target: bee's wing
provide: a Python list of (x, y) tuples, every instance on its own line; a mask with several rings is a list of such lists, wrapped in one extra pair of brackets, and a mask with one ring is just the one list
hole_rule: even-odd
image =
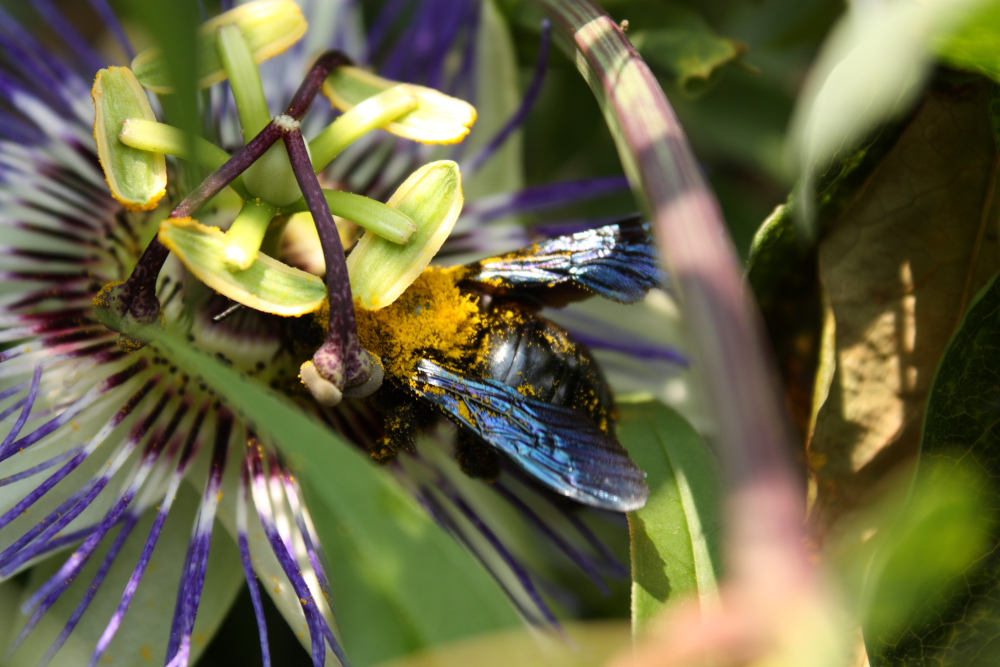
[(645, 475), (629, 457), (623, 447), (586, 417), (571, 409), (530, 399), (501, 382), (457, 374), (425, 359), (417, 367), (417, 393), (442, 411), (457, 424), (505, 454), (527, 473), (556, 492), (588, 505), (616, 511), (632, 511), (643, 506), (648, 495)]
[[(528, 294), (548, 304), (547, 296), (558, 294), (565, 300), (575, 300), (596, 294), (615, 301), (633, 303), (641, 300), (650, 289), (664, 285), (664, 276), (659, 264), (650, 226), (636, 219), (625, 221), (543, 241), (517, 251), (479, 261), (467, 266), (469, 272), (463, 279), (489, 292)], [(577, 293), (567, 295), (567, 288)]]

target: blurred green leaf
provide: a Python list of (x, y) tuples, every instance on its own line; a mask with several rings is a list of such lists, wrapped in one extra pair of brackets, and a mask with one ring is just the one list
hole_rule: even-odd
[(682, 6), (669, 5), (660, 9), (660, 14), (667, 27), (636, 30), (629, 35), (632, 42), (653, 69), (671, 78), (684, 91), (692, 94), (703, 90), (719, 69), (726, 64), (737, 61), (746, 48), (739, 42), (719, 36), (698, 13)]
[[(865, 633), (873, 665), (994, 665), (1000, 643), (1000, 603), (995, 595), (1000, 577), (1000, 529), (995, 512), (1000, 503), (1000, 402), (1000, 283), (995, 277), (976, 297), (941, 361), (930, 394), (922, 444), (921, 470), (907, 516), (903, 519), (903, 537), (877, 567), (878, 587), (874, 593), (897, 596), (874, 621)], [(905, 603), (921, 603), (913, 616), (899, 627), (886, 622), (885, 614), (901, 611)], [(921, 570), (924, 578), (909, 581), (914, 590), (905, 593), (906, 578)], [(955, 477), (956, 462), (971, 472), (964, 477)], [(941, 591), (941, 577), (954, 575), (948, 587)], [(980, 507), (969, 503), (980, 495), (983, 499)], [(937, 495), (937, 502), (927, 501)]]
[(380, 665), (380, 667), (465, 667), (472, 665), (479, 667), (601, 667), (618, 653), (629, 650), (630, 642), (629, 625), (624, 622), (605, 622), (601, 623), (573, 623), (563, 626), (568, 642), (560, 637), (543, 637), (527, 628), (488, 634), (469, 640), (457, 642)]
[(659, 614), (666, 604), (687, 596), (695, 596), (702, 605), (713, 602), (718, 594), (717, 588), (720, 571), (721, 501), (723, 496), (720, 470), (705, 441), (677, 412), (657, 402), (622, 404), (619, 437), (635, 461), (647, 474), (650, 496), (644, 508), (629, 514), (633, 573), (633, 625), (638, 630)]
[(948, 34), (940, 36), (935, 42), (935, 50), (944, 62), (955, 67), (979, 72), (995, 80), (1000, 81), (1000, 17), (1000, 3), (996, 0), (989, 0), (985, 2), (980, 2), (974, 11), (964, 18), (956, 29)]
[(991, 6), (997, 0), (958, 0), (920, 3), (907, 2), (854, 4), (831, 33), (806, 85), (792, 123), (792, 142), (804, 180), (805, 206), (799, 211), (809, 219), (813, 176), (832, 162), (837, 154), (851, 149), (854, 144), (884, 121), (905, 111), (918, 94), (934, 64), (932, 45), (948, 38), (963, 26), (973, 10)]
[(828, 226), (819, 248), (819, 270), (830, 311), (825, 337), (832, 341), (834, 371), (827, 387), (818, 387), (814, 430), (809, 445), (809, 463), (818, 488), (812, 511), (814, 524), (820, 534), (861, 500), (894, 461), (917, 453), (926, 399), (935, 368), (971, 297), (1000, 267), (1000, 243), (991, 221), (998, 204), (994, 168), (996, 152), (988, 115), (988, 86), (981, 81), (963, 84), (945, 83), (934, 86), (896, 141)]
[[(927, 620), (936, 608), (927, 600), (939, 599), (942, 592), (951, 592), (961, 585), (955, 578), (969, 568), (987, 546), (985, 531), (992, 522), (982, 494), (984, 483), (980, 470), (932, 457), (921, 464), (920, 474), (914, 485), (907, 484), (898, 490), (909, 502), (900, 516), (891, 517), (895, 523), (883, 523), (886, 532), (874, 556), (865, 569), (867, 582), (861, 618), (869, 636), (898, 636), (902, 630)], [(891, 519), (886, 512), (882, 519)]]
[(296, 405), (176, 339), (166, 337), (156, 343), (174, 364), (213, 387), (233, 410), (252, 423), (258, 435), (277, 444), (303, 482), (328, 557), (336, 610), (346, 649), (355, 664), (363, 665), (473, 634), (517, 625), (520, 621), (508, 599), (488, 574), (381, 470), (353, 446)]
[(198, 0), (177, 0), (168, 3), (143, 0), (119, 0), (124, 7), (151, 38), (154, 45), (162, 49), (166, 70), (166, 77), (174, 89), (174, 94), (159, 98), (165, 109), (167, 122), (195, 136), (202, 136), (203, 130), (198, 111), (198, 65), (199, 51), (197, 33), (200, 23), (201, 10)]

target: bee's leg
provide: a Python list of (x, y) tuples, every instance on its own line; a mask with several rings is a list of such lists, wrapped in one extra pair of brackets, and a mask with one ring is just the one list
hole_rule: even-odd
[(460, 430), (456, 436), (455, 445), (455, 458), (461, 469), (468, 477), (484, 479), (489, 482), (495, 481), (500, 473), (500, 461), (499, 456), (495, 449), (483, 442), (478, 438)]
[(416, 434), (420, 429), (422, 420), (418, 418), (416, 406), (409, 402), (405, 402), (398, 405), (386, 416), (384, 424), (385, 432), (382, 438), (377, 441), (369, 451), (371, 458), (381, 464), (391, 463), (401, 451), (410, 452), (415, 452), (415, 442)]

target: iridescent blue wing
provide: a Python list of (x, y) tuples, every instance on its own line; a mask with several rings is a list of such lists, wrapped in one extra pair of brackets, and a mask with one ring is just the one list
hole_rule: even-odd
[[(650, 225), (635, 219), (625, 221), (539, 242), (521, 250), (490, 258), (468, 265), (469, 273), (463, 280), (476, 284), (487, 292), (529, 294), (547, 303), (547, 296), (559, 287), (562, 294), (572, 300), (596, 294), (615, 301), (633, 303), (641, 300), (648, 291), (663, 284), (664, 276), (660, 267)], [(579, 293), (566, 295), (567, 288), (574, 289)]]
[(513, 388), (495, 380), (476, 378), (455, 373), (425, 359), (418, 364), (415, 391), (421, 398), (437, 407), (459, 426), (503, 453), (532, 477), (557, 492), (584, 504), (616, 511), (632, 511), (643, 506), (648, 495), (645, 475), (630, 458), (623, 447), (586, 417), (571, 409), (530, 399)]

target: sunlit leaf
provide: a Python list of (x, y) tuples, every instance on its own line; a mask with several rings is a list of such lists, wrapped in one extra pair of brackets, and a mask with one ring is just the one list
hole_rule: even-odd
[(519, 625), (519, 619), (506, 597), (487, 572), (360, 451), (292, 403), (175, 338), (164, 338), (156, 345), (184, 371), (203, 380), (223, 397), (231, 408), (245, 416), (261, 436), (276, 443), (301, 479), (330, 564), (335, 607), (348, 654), (359, 666), (469, 635)]
[(955, 30), (938, 38), (934, 45), (936, 53), (947, 63), (952, 66), (977, 71), (1000, 82), (1000, 51), (996, 48), (1000, 39), (1000, 3), (995, 0), (979, 2), (977, 7), (966, 16)]
[(693, 596), (704, 606), (712, 607), (718, 604), (718, 580), (720, 573), (720, 556), (722, 483), (720, 470), (704, 439), (676, 412), (658, 402), (622, 404), (619, 437), (632, 457), (647, 474), (650, 496), (645, 507), (629, 514), (633, 573), (632, 613), (634, 627), (641, 628), (657, 616), (668, 603)]
[(630, 39), (651, 66), (668, 75), (682, 90), (693, 93), (703, 89), (719, 68), (738, 59), (747, 47), (738, 42), (719, 36), (698, 13), (684, 6), (668, 6), (660, 10), (665, 26), (646, 30), (642, 29), (630, 34)]
[(834, 370), (828, 389), (821, 391), (809, 453), (810, 467), (818, 485), (813, 518), (821, 533), (878, 480), (885, 469), (881, 462), (916, 454), (926, 397), (935, 368), (970, 298), (1000, 267), (1000, 242), (991, 230), (989, 211), (996, 205), (992, 197), (995, 150), (987, 109), (987, 85), (973, 84), (934, 90), (858, 192), (832, 221), (819, 249), (820, 276), (831, 311), (826, 336), (831, 341)]
[(615, 655), (630, 650), (630, 627), (622, 621), (601, 623), (573, 623), (563, 626), (566, 637), (545, 637), (526, 628), (484, 635), (473, 639), (443, 645), (431, 651), (425, 651), (380, 665), (380, 667), (465, 667), (472, 664), (478, 667), (506, 667), (514, 664), (520, 667), (599, 667), (606, 664)]
[[(922, 576), (910, 580), (911, 591), (902, 594), (902, 600), (919, 608), (904, 619), (886, 617), (886, 612), (870, 620), (866, 635), (873, 667), (916, 664), (994, 665), (1000, 640), (1000, 604), (995, 595), (1000, 575), (1000, 528), (996, 514), (1000, 493), (997, 483), (1000, 475), (1000, 284), (996, 277), (976, 297), (946, 351), (935, 376), (928, 401), (918, 483), (914, 493), (943, 499), (936, 504), (914, 494), (910, 502), (908, 521), (920, 531), (914, 531), (874, 568), (876, 588), (871, 595), (899, 595), (907, 574), (918, 571)], [(956, 467), (965, 466), (965, 475), (955, 477)], [(940, 579), (950, 576), (954, 578), (947, 587)]]

